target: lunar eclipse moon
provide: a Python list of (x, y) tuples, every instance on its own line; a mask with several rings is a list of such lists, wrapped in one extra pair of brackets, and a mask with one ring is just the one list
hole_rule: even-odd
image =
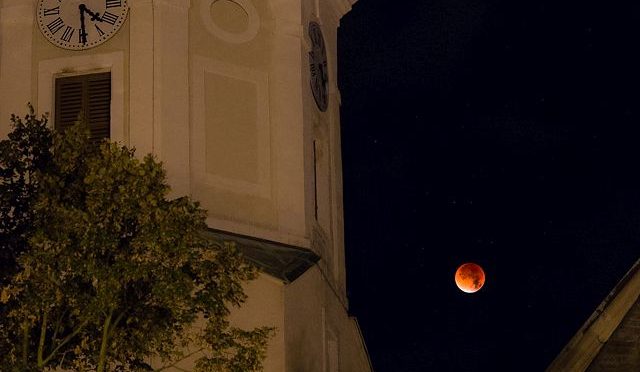
[(474, 293), (481, 289), (485, 282), (485, 274), (482, 268), (478, 265), (474, 263), (465, 263), (458, 268), (455, 274), (455, 280), (456, 284), (460, 290), (466, 293)]

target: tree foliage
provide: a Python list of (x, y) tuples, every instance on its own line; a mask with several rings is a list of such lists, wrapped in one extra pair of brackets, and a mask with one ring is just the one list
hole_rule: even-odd
[(27, 245), (26, 234), (34, 220), (33, 207), (37, 194), (38, 187), (36, 174), (45, 171), (51, 163), (52, 132), (46, 127), (46, 122), (35, 119), (32, 107), (29, 114), (22, 120), (12, 114), (11, 118), (13, 130), (8, 136), (8, 140), (0, 141), (0, 285), (4, 284), (17, 270), (16, 257), (25, 250)]
[(150, 154), (140, 161), (134, 157), (134, 150), (109, 142), (91, 145), (85, 125), (78, 124), (61, 134), (48, 131), (45, 117), (37, 120), (32, 111), (23, 121), (14, 117), (12, 135), (0, 144), (0, 197), (3, 203), (1, 232), (3, 253), (11, 258), (14, 269), (1, 285), (0, 300), (4, 317), (0, 321), (0, 357), (2, 368), (19, 371), (64, 368), (73, 370), (120, 371), (162, 370), (187, 357), (196, 357), (195, 371), (259, 371), (271, 329), (266, 327), (247, 331), (231, 327), (227, 319), (230, 306), (239, 306), (245, 299), (241, 283), (255, 278), (256, 271), (244, 262), (232, 243), (212, 243), (201, 234), (205, 227), (205, 211), (187, 197), (167, 200), (168, 187), (162, 167)]

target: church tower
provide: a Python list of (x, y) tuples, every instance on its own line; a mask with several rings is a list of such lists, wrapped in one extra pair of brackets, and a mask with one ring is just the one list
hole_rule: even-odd
[(164, 164), (174, 196), (190, 195), (208, 210), (209, 237), (235, 241), (248, 259), (261, 268), (261, 278), (247, 285), (248, 302), (232, 314), (232, 322), (243, 327), (274, 326), (278, 331), (270, 343), (265, 371), (323, 372), (372, 370), (356, 320), (348, 316), (343, 229), (341, 152), (340, 147), (340, 96), (337, 84), (337, 31), (340, 20), (357, 0), (0, 0), (0, 139), (7, 136), (11, 113), (22, 114), (30, 101), (40, 114), (49, 113), (53, 127), (62, 128), (75, 120), (80, 110), (89, 118), (93, 137), (110, 139), (136, 148), (140, 156), (152, 151)]

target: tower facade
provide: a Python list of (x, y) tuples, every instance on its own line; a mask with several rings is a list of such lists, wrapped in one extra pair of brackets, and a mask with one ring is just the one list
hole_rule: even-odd
[(208, 211), (208, 233), (212, 239), (233, 240), (262, 271), (259, 279), (247, 285), (248, 302), (232, 314), (232, 321), (241, 327), (276, 326), (276, 336), (271, 340), (265, 365), (267, 371), (366, 371), (371, 369), (356, 320), (347, 315), (344, 254), (339, 110), (340, 96), (337, 86), (337, 31), (341, 17), (350, 10), (353, 0), (0, 0), (0, 139), (9, 132), (9, 115), (24, 113), (27, 101), (32, 103), (39, 113), (49, 113), (53, 127), (62, 127), (81, 110), (97, 125), (93, 134), (135, 147), (140, 156), (152, 151), (165, 166), (173, 196), (190, 195)]

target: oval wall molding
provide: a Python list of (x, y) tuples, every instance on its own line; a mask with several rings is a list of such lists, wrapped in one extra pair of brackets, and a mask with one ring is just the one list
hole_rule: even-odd
[[(214, 36), (226, 42), (240, 44), (253, 40), (259, 31), (260, 21), (258, 11), (250, 0), (201, 0), (200, 5), (200, 13), (202, 21), (206, 29)], [(247, 26), (245, 30), (241, 32), (231, 32), (224, 29), (215, 22), (211, 15), (211, 6), (218, 1), (229, 1), (234, 3), (241, 8), (247, 15)]]

